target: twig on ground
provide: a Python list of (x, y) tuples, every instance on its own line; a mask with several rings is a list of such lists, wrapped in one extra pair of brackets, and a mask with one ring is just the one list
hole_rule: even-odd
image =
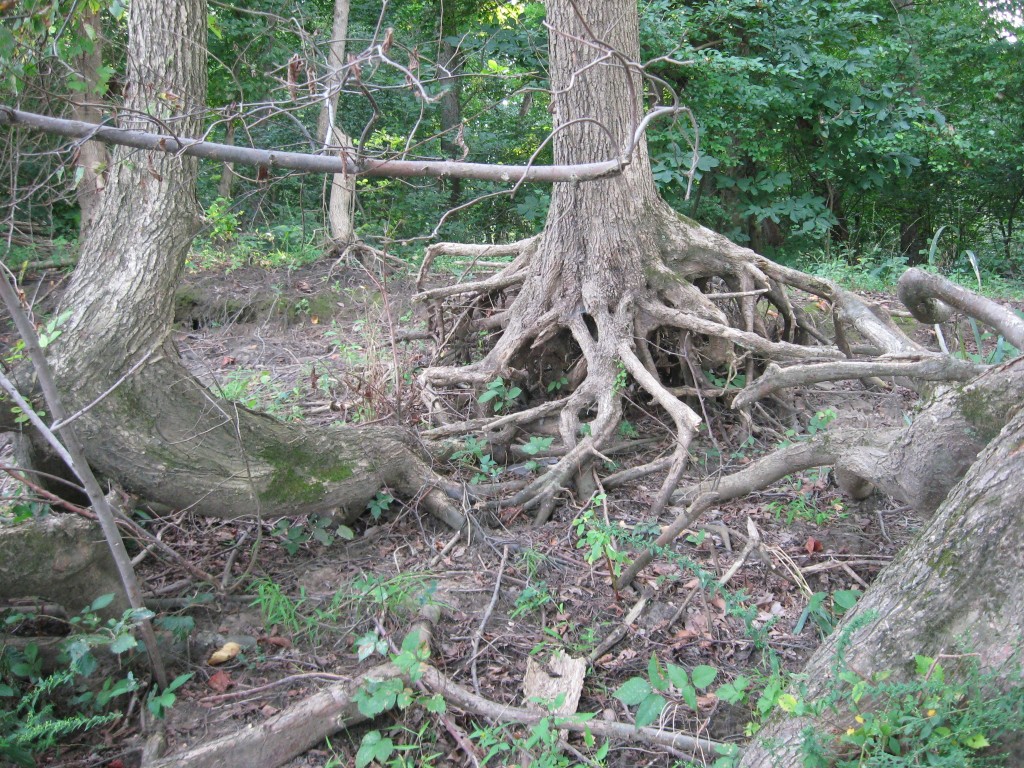
[(477, 670), (477, 661), (479, 645), (488, 622), (500, 595), (501, 585), (509, 549), (505, 546), (502, 553), (502, 557), (490, 602), (485, 611), (472, 643), (472, 654), (471, 673), (474, 689), (478, 695), (480, 691)]

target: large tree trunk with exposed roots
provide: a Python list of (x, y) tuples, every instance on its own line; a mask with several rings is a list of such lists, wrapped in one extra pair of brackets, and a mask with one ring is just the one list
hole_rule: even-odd
[[(248, 515), (277, 516), (336, 511), (347, 518), (357, 516), (383, 484), (410, 498), (422, 493), (427, 506), (456, 526), (463, 518), (428, 481), (434, 477), (409, 435), (397, 429), (321, 430), (292, 427), (213, 396), (185, 369), (171, 338), (174, 294), (200, 214), (194, 194), (198, 161), (187, 157), (120, 149), (115, 153), (108, 186), (62, 305), (72, 311), (59, 342), (51, 347), (51, 361), (70, 413), (89, 406), (75, 421), (93, 468), (149, 502), (226, 518)], [(130, 5), (128, 87), (124, 120), (143, 130), (168, 130), (182, 136), (199, 135), (205, 106), (206, 0), (167, 4), (149, 0), (138, 0)]]
[[(437, 365), (422, 376), (427, 403), (440, 420), (446, 412), (438, 393), (458, 386), (479, 388), (500, 375), (537, 389), (565, 375), (571, 394), (559, 402), (559, 430), (566, 452), (555, 468), (511, 501), (540, 507), (540, 520), (551, 511), (555, 492), (574, 476), (586, 492), (587, 467), (613, 433), (621, 417), (621, 369), (673, 418), (676, 438), (672, 469), (655, 506), (664, 506), (686, 462), (688, 446), (701, 420), (666, 384), (687, 384), (691, 395), (708, 384), (705, 370), (754, 372), (753, 352), (765, 359), (837, 359), (844, 354), (833, 345), (807, 349), (795, 343), (805, 337), (800, 317), (781, 286), (788, 282), (847, 307), (884, 351), (921, 350), (899, 333), (890, 331), (857, 300), (830, 283), (782, 268), (671, 210), (657, 195), (643, 138), (639, 136), (621, 176), (582, 184), (556, 184), (545, 231), (537, 237), (517, 245), (518, 258), (498, 275), (474, 284), (425, 291), (423, 297), (435, 301), (454, 294), (479, 293), (486, 316), (469, 322), (464, 314), (448, 337), (467, 327), (502, 330), (500, 339), (483, 360), (466, 366)], [(629, 148), (641, 122), (645, 82), (636, 61), (639, 55), (637, 11), (634, 0), (549, 3), (550, 53), (555, 124), (554, 151), (557, 163), (594, 162)], [(783, 326), (774, 342), (755, 308), (760, 295), (778, 308)], [(547, 405), (526, 410), (513, 421), (523, 428), (554, 411)], [(518, 293), (509, 307), (495, 306), (496, 295), (518, 287)], [(583, 422), (589, 422), (589, 434), (580, 438)], [(434, 435), (453, 434), (442, 425)]]

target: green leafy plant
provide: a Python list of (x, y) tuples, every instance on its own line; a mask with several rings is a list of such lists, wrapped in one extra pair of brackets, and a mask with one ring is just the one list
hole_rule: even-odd
[[(130, 671), (96, 680), (95, 676), (100, 666), (97, 653), (104, 652), (120, 657), (137, 650), (139, 645), (133, 633), (141, 620), (153, 617), (150, 611), (128, 610), (119, 617), (103, 619), (98, 613), (111, 605), (114, 595), (108, 594), (99, 597), (79, 614), (69, 620), (70, 634), (62, 641), (57, 659), (58, 669), (48, 674), (43, 673), (43, 658), (36, 643), (28, 643), (23, 649), (3, 648), (0, 658), (0, 760), (26, 766), (36, 766), (35, 755), (58, 745), (65, 737), (117, 721), (123, 715), (109, 708), (142, 686)], [(174, 702), (173, 692), (192, 676), (187, 675), (163, 692), (150, 691), (149, 699), (160, 702), (159, 714), (163, 714)], [(33, 617), (27, 614), (12, 613), (4, 617), (5, 627), (12, 628)]]
[(561, 391), (564, 387), (568, 386), (569, 381), (567, 376), (563, 375), (547, 384), (546, 389), (547, 393), (553, 393)]
[(470, 478), (470, 483), (475, 485), (489, 480), (494, 481), (498, 479), (505, 469), (496, 462), (489, 453), (484, 452), (490, 445), (485, 441), (468, 434), (465, 439), (464, 448), (452, 454), (452, 459), (467, 466), (476, 466), (480, 470)]
[(695, 666), (688, 674), (684, 668), (671, 663), (664, 665), (652, 653), (648, 665), (648, 674), (646, 678), (636, 676), (629, 679), (618, 688), (613, 695), (627, 706), (637, 706), (635, 717), (637, 727), (643, 727), (655, 723), (672, 695), (676, 695), (694, 711), (698, 711), (697, 691), (705, 691), (717, 677), (718, 672), (716, 668), (706, 665)]
[[(480, 765), (508, 765), (510, 756), (524, 753), (530, 755), (530, 765), (542, 768), (570, 768), (579, 764), (563, 752), (560, 746), (561, 732), (560, 727), (568, 722), (586, 722), (595, 716), (591, 713), (580, 713), (567, 717), (554, 714), (564, 701), (564, 693), (552, 701), (532, 700), (545, 708), (550, 713), (533, 725), (525, 736), (509, 734), (508, 729), (503, 727), (479, 727), (469, 735), (485, 753)], [(607, 741), (598, 746), (592, 733), (588, 730), (583, 730), (584, 747), (593, 753), (588, 758), (588, 765), (602, 766), (608, 755), (610, 745)]]
[(554, 599), (545, 581), (529, 582), (517, 596), (513, 607), (509, 614), (509, 618), (514, 619), (542, 610), (545, 606), (554, 603)]
[(624, 419), (619, 424), (617, 430), (620, 437), (629, 440), (638, 438), (640, 434), (634, 425), (629, 421)]
[(390, 506), (394, 502), (394, 498), (388, 493), (384, 491), (380, 491), (367, 504), (367, 508), (370, 512), (372, 517), (375, 521), (380, 519), (383, 514)]
[(626, 387), (628, 379), (628, 372), (624, 364), (621, 360), (616, 360), (616, 373), (613, 385), (613, 393), (618, 394), (624, 391)]
[[(521, 450), (529, 456), (534, 456), (545, 451), (549, 450), (553, 442), (553, 437), (541, 437), (533, 434), (528, 442), (521, 446)], [(538, 470), (539, 466), (538, 461), (530, 460), (524, 464), (526, 469), (532, 472)]]
[(350, 527), (336, 522), (331, 515), (312, 515), (304, 519), (280, 519), (273, 528), (273, 534), (279, 538), (286, 552), (290, 555), (294, 555), (315, 541), (326, 547), (333, 544), (339, 539), (350, 541), (356, 536)]
[(437, 581), (424, 574), (410, 572), (388, 577), (367, 574), (361, 575), (352, 582), (351, 587), (357, 601), (369, 605), (374, 611), (404, 614), (434, 602), (434, 597), (437, 587)]
[(478, 402), (482, 404), (491, 402), (495, 413), (501, 412), (509, 407), (522, 393), (521, 387), (513, 386), (508, 386), (502, 378), (498, 377), (487, 384), (485, 390), (478, 398)]
[[(830, 594), (826, 592), (816, 592), (811, 595), (794, 628), (794, 634), (800, 634), (809, 619), (815, 623), (823, 637), (829, 635), (834, 629), (837, 622), (837, 618), (854, 606), (861, 595), (860, 590), (838, 590)], [(828, 610), (828, 601), (831, 596), (833, 611)]]
[(836, 518), (844, 518), (846, 514), (843, 502), (837, 499), (820, 508), (811, 493), (801, 493), (790, 499), (773, 501), (766, 504), (766, 509), (772, 513), (776, 519), (784, 518), (787, 524), (791, 524), (796, 520), (800, 520), (818, 525), (824, 525)]
[(586, 550), (584, 557), (591, 565), (602, 560), (606, 563), (613, 586), (621, 572), (622, 565), (629, 562), (629, 555), (616, 546), (614, 533), (607, 525), (601, 524), (596, 520), (596, 510), (606, 503), (606, 494), (597, 494), (585, 510), (572, 522), (578, 538), (577, 548)]
[(63, 333), (61, 329), (74, 312), (69, 308), (56, 317), (49, 320), (37, 331), (39, 346), (43, 349), (45, 349), (57, 340)]
[(176, 691), (193, 677), (194, 673), (181, 674), (168, 684), (166, 688), (161, 690), (157, 688), (152, 689), (147, 697), (147, 708), (158, 720), (163, 718), (176, 701)]
[[(401, 678), (396, 677), (380, 681), (366, 679), (356, 692), (355, 699), (360, 713), (371, 718), (395, 708), (405, 710), (414, 705), (421, 705), (428, 713), (439, 714), (445, 712), (445, 700), (438, 694), (428, 696), (407, 685)], [(389, 736), (374, 729), (363, 735), (355, 760), (356, 768), (362, 768), (373, 762), (389, 766), (426, 765), (435, 757), (418, 754), (415, 762), (407, 763), (400, 753), (418, 751), (418, 744), (398, 744)], [(430, 651), (417, 632), (411, 632), (404, 637), (400, 651), (392, 656), (392, 662), (414, 685), (422, 678), (424, 666), (429, 659)], [(370, 653), (380, 650), (382, 642), (385, 651), (388, 643), (379, 639), (371, 640), (368, 635), (360, 639), (373, 646)], [(425, 732), (420, 731), (418, 735), (421, 741)], [(400, 756), (396, 762), (391, 762), (396, 754)]]

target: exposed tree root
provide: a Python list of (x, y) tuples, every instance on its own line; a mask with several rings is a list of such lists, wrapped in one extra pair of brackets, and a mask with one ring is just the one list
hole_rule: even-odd
[[(894, 378), (925, 392), (924, 382), (966, 382), (986, 372), (986, 367), (931, 352), (910, 339), (883, 310), (826, 280), (783, 267), (659, 207), (653, 219), (656, 247), (635, 256), (646, 265), (644, 282), (615, 297), (583, 272), (557, 286), (544, 274), (559, 232), (546, 232), (520, 250), (513, 272), (521, 290), (501, 313), (502, 336), (482, 359), (462, 366), (440, 365), (425, 370), (422, 379), (426, 402), (442, 425), (425, 433), (434, 439), (478, 431), (496, 443), (543, 431), (556, 412), (563, 455), (549, 471), (501, 503), (537, 509), (538, 522), (548, 517), (559, 493), (574, 480), (585, 499), (587, 468), (602, 456), (622, 416), (622, 391), (627, 373), (634, 386), (669, 415), (674, 426), (670, 455), (637, 472), (670, 469), (652, 508), (655, 516), (665, 507), (687, 462), (688, 449), (702, 418), (678, 393), (696, 394), (703, 409), (705, 401), (732, 398), (732, 408), (742, 413), (757, 400), (790, 387), (850, 378), (876, 386)], [(843, 489), (859, 499), (877, 487), (925, 513), (932, 512), (1005, 420), (1005, 410), (1022, 395), (1015, 373), (994, 371), (936, 398), (910, 427), (888, 431), (839, 430), (777, 452), (734, 475), (688, 488), (674, 496), (678, 504), (710, 490), (727, 499), (762, 488), (799, 469), (831, 465)], [(1011, 343), (1019, 342), (1019, 319), (996, 305), (926, 273), (909, 272), (900, 293), (919, 308), (932, 293), (998, 328)], [(451, 393), (463, 393), (461, 409), (475, 405), (476, 393), (499, 375), (530, 393), (531, 405), (520, 412), (453, 421)], [(469, 307), (496, 306), (493, 285), (510, 286), (508, 273), (499, 280), (453, 287), (427, 297), (470, 295)], [(836, 345), (820, 343), (826, 337), (793, 300), (799, 290), (830, 312)], [(560, 375), (572, 389), (570, 396), (542, 402), (545, 386)], [(710, 376), (730, 380), (742, 372), (746, 380), (743, 390), (715, 385)], [(463, 331), (474, 332), (473, 310), (465, 310)]]

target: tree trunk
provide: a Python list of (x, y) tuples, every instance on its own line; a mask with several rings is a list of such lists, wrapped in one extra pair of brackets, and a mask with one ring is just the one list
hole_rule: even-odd
[[(102, 110), (96, 104), (100, 96), (100, 81), (99, 70), (102, 65), (103, 37), (100, 13), (87, 4), (77, 25), (83, 40), (90, 40), (93, 47), (76, 59), (75, 66), (86, 87), (72, 103), (74, 119), (97, 124), (103, 120)], [(76, 167), (81, 175), (77, 180), (76, 193), (80, 208), (80, 233), (84, 238), (95, 219), (101, 196), (105, 187), (110, 160), (107, 146), (97, 141), (87, 141), (79, 147), (76, 160)]]
[[(439, 75), (438, 81), (443, 91), (440, 98), (441, 140), (441, 147), (445, 154), (455, 159), (464, 159), (468, 153), (468, 148), (463, 137), (463, 131), (461, 107), (461, 79), (464, 56), (446, 38), (457, 33), (453, 21), (456, 17), (455, 8), (445, 4), (442, 9), (441, 39), (439, 47), (438, 64)], [(462, 201), (461, 179), (454, 178), (447, 182), (450, 186), (449, 205), (454, 208)]]
[[(226, 517), (257, 514), (275, 516), (337, 511), (347, 518), (357, 516), (383, 484), (414, 497), (433, 476), (402, 430), (302, 430), (215, 398), (184, 367), (169, 335), (173, 318), (173, 297), (199, 217), (194, 191), (198, 161), (186, 156), (121, 149), (115, 154), (108, 188), (62, 304), (73, 312), (59, 341), (51, 347), (52, 363), (70, 413), (94, 403), (76, 422), (93, 468), (144, 499), (174, 508), (194, 507), (202, 513)], [(205, 106), (206, 2), (195, 0), (168, 5), (157, 0), (133, 0), (129, 18), (129, 67), (124, 120), (145, 131), (173, 129), (179, 137), (199, 135)], [(435, 488), (423, 497), (427, 506), (457, 526), (463, 519)], [(151, 114), (159, 124), (137, 117)]]
[[(681, 467), (700, 418), (663, 387), (648, 341), (671, 350), (676, 373), (690, 370), (687, 359), (699, 370), (704, 359), (727, 365), (732, 358), (729, 343), (681, 328), (691, 321), (725, 327), (730, 319), (693, 284), (717, 276), (741, 291), (769, 284), (754, 263), (757, 255), (675, 213), (658, 196), (651, 171), (645, 138), (639, 137), (620, 176), (588, 182), (555, 185), (545, 231), (526, 246), (515, 263), (496, 278), (496, 283), (523, 285), (509, 309), (488, 321), (502, 323), (503, 335), (484, 360), (464, 367), (436, 366), (423, 374), (428, 403), (434, 390), (463, 383), (481, 387), (498, 376), (509, 376), (521, 383), (556, 381), (565, 374), (572, 391), (561, 412), (560, 433), (568, 452), (555, 469), (512, 503), (542, 503), (541, 519), (550, 511), (553, 489), (574, 472), (579, 484), (602, 442), (610, 438), (621, 417), (621, 387), (615, 383), (623, 368), (671, 415), (677, 431), (676, 462)], [(587, 0), (548, 4), (555, 163), (591, 162), (622, 154), (631, 144), (643, 116), (644, 81), (639, 66), (638, 18), (635, 0)], [(742, 321), (747, 331), (755, 331), (754, 302), (746, 301)], [(653, 338), (667, 325), (671, 342)]]
[[(328, 73), (325, 84), (326, 93), (318, 124), (319, 134), (326, 150), (345, 153), (353, 148), (353, 143), (339, 126), (337, 113), (341, 88), (344, 81), (345, 53), (350, 6), (350, 0), (335, 0), (332, 30), (327, 62)], [(347, 174), (336, 174), (331, 176), (327, 220), (330, 236), (335, 248), (343, 249), (354, 241), (355, 177)]]
[[(235, 175), (234, 170), (234, 163), (228, 162), (222, 163), (222, 173), (217, 187), (218, 197), (226, 200), (230, 200), (232, 196), (234, 179)], [(235, 121), (229, 117), (226, 127), (225, 144), (232, 147), (235, 143)]]
[[(1024, 443), (1024, 409), (1017, 405), (1008, 424), (982, 452), (962, 481), (955, 487), (926, 528), (879, 576), (865, 595), (810, 660), (801, 674), (807, 689), (799, 694), (805, 701), (815, 701), (844, 684), (836, 679), (838, 644), (844, 645), (844, 667), (867, 681), (875, 672), (892, 671), (894, 681), (911, 678), (916, 654), (932, 657), (965, 649), (978, 655), (983, 668), (1000, 672), (1024, 652), (1020, 621), (1024, 613), (1024, 509), (1019, 502), (1024, 492), (1024, 475), (1021, 471), (1021, 448)], [(777, 715), (746, 750), (741, 768), (802, 765), (799, 756), (810, 726), (822, 741), (835, 737), (849, 727), (855, 712), (841, 711), (814, 721)], [(1012, 756), (1006, 765), (1020, 765), (1024, 759), (1024, 746), (1007, 744)], [(846, 628), (863, 622), (865, 616), (875, 616), (864, 626), (849, 633)], [(1020, 686), (1020, 677), (1007, 683)]]

